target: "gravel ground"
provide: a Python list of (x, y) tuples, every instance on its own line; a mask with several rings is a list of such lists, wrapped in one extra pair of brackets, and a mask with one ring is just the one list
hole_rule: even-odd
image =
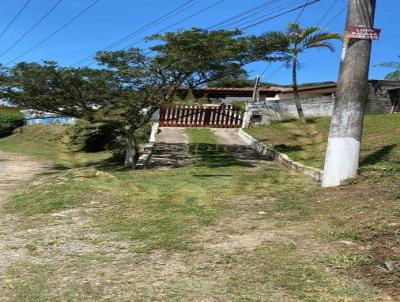
[(5, 202), (8, 196), (13, 193), (15, 187), (27, 181), (32, 178), (35, 174), (40, 173), (44, 168), (43, 164), (37, 162), (27, 157), (17, 155), (13, 155), (2, 153), (0, 153), (0, 205)]

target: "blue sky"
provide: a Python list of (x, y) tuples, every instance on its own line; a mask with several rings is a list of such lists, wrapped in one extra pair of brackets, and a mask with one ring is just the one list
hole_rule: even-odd
[[(188, 0), (156, 0), (150, 1), (128, 0), (101, 0), (78, 19), (46, 42), (19, 60), (30, 61), (38, 61), (49, 59), (57, 61), (64, 65), (70, 65), (107, 46), (183, 3)], [(378, 0), (375, 27), (382, 29), (381, 41), (374, 42), (372, 56), (370, 78), (382, 79), (389, 70), (373, 66), (379, 62), (395, 60), (400, 53), (400, 34), (398, 24), (399, 0)], [(15, 58), (46, 37), (90, 4), (94, 0), (64, 0), (52, 14), (11, 51), (0, 58), (0, 62), (4, 64)], [(274, 7), (296, 2), (303, 3), (304, 0), (295, 1), (291, 0), (220, 0), (222, 2), (208, 10), (169, 29), (173, 30), (194, 27), (206, 28), (258, 5), (267, 2), (276, 3)], [(299, 82), (329, 81), (337, 79), (341, 42), (335, 42), (337, 51), (333, 54), (326, 50), (309, 52), (302, 57), (303, 66), (299, 74)], [(344, 32), (345, 12), (333, 20), (347, 4), (347, 0), (323, 0), (305, 9), (300, 19), (303, 26), (316, 25), (331, 6), (336, 3), (321, 24), (325, 26), (332, 21), (326, 29), (340, 33)], [(27, 7), (11, 27), (0, 39), (0, 54), (11, 45), (48, 10), (59, 0), (31, 0)], [(195, 0), (194, 6), (148, 30), (135, 36), (120, 46), (124, 47), (177, 22), (219, 1), (217, 0)], [(297, 11), (246, 30), (246, 34), (258, 34), (272, 30), (283, 30), (288, 22), (295, 20), (299, 13)], [(0, 18), (0, 33), (27, 0), (1, 1)], [(264, 80), (282, 84), (291, 82), (290, 71), (284, 68), (279, 69), (280, 63), (273, 63), (264, 73)], [(265, 71), (268, 63), (256, 63), (246, 67), (252, 77)], [(148, 47), (143, 41), (136, 46)], [(267, 9), (263, 14), (272, 13)]]

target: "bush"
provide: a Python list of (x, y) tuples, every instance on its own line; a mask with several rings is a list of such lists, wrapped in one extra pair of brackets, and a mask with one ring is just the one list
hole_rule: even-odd
[(116, 143), (118, 136), (118, 129), (115, 125), (108, 123), (90, 123), (86, 121), (82, 120), (78, 120), (77, 123), (68, 127), (67, 134), (70, 142), (74, 147), (80, 151), (95, 152), (114, 149), (115, 148), (114, 144)]
[(246, 103), (241, 101), (233, 101), (232, 104), (232, 108), (240, 110), (243, 114), (246, 110)]
[(23, 126), (24, 122), (24, 117), (22, 113), (21, 113), (17, 110), (8, 110), (8, 108), (1, 108), (0, 113), (0, 137), (10, 135), (15, 128), (17, 128)]
[[(116, 153), (125, 152), (125, 143), (124, 136), (119, 125), (108, 123), (90, 123), (80, 119), (77, 123), (68, 127), (67, 133), (70, 143), (77, 149), (81, 151), (92, 152), (111, 150)], [(151, 129), (150, 124), (140, 128), (137, 134), (138, 143), (141, 144), (146, 143), (150, 135)]]

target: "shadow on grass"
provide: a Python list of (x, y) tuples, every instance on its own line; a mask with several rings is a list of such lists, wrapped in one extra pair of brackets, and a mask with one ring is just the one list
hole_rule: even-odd
[(397, 145), (395, 144), (390, 145), (384, 146), (366, 157), (365, 159), (361, 161), (361, 165), (373, 165), (385, 160), (385, 159)]
[(13, 134), (15, 129), (11, 128), (2, 128), (0, 124), (0, 139), (5, 138), (12, 135)]
[(246, 159), (250, 159), (255, 154), (247, 147), (236, 145), (228, 145), (206, 144), (189, 144), (189, 150), (192, 155), (194, 162), (196, 166), (202, 166), (214, 168), (237, 166), (242, 167), (253, 167), (254, 165)]
[(74, 163), (64, 164), (58, 163), (53, 165), (51, 170), (41, 173), (44, 175), (50, 175), (55, 173), (69, 170), (79, 168), (84, 168), (95, 167), (98, 171), (110, 172), (124, 170), (124, 164), (122, 160), (112, 157), (100, 160), (95, 160), (82, 163)]
[[(176, 144), (158, 143), (156, 146), (150, 161), (146, 168), (146, 169), (167, 167), (172, 168), (176, 168), (193, 165), (199, 167), (219, 168), (224, 167), (255, 167), (258, 160), (266, 160), (266, 158), (262, 157), (257, 154), (247, 146), (233, 145), (224, 145), (203, 143), (181, 144)], [(219, 173), (215, 175), (199, 175), (199, 177), (204, 177), (219, 176), (226, 177), (231, 175), (229, 175)]]
[(294, 145), (292, 146), (284, 144), (279, 144), (281, 145), (275, 145), (274, 148), (275, 149), (280, 152), (285, 153), (297, 151), (301, 151), (305, 149), (299, 145)]

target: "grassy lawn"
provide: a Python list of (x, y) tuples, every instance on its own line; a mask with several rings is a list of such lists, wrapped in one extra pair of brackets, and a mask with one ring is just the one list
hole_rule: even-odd
[[(274, 123), (268, 126), (259, 126), (251, 128), (245, 130), (257, 139), (275, 148), (280, 151), (289, 155), (292, 159), (317, 168), (323, 168), (327, 140), (330, 124), (330, 118), (319, 118), (308, 121), (306, 125), (299, 121), (294, 121), (279, 123)], [(362, 146), (362, 157), (361, 168), (365, 170), (373, 166), (375, 168), (389, 168), (388, 165), (400, 165), (400, 115), (396, 114), (392, 115), (369, 115), (365, 116), (364, 132)]]
[[(398, 272), (384, 272), (383, 262), (388, 260), (399, 263), (400, 247), (397, 237), (399, 211), (398, 170), (384, 170), (358, 179), (342, 188), (326, 190), (302, 175), (283, 169), (272, 162), (262, 160), (256, 165), (245, 163), (220, 147), (214, 133), (207, 129), (188, 129), (192, 165), (179, 168), (126, 171), (104, 168), (102, 154), (89, 154), (78, 152), (71, 158), (68, 151), (60, 158), (61, 141), (49, 139), (60, 134), (55, 127), (46, 134), (46, 149), (38, 138), (27, 143), (23, 139), (27, 132), (0, 139), (0, 150), (24, 153), (60, 163), (71, 169), (54, 171), (41, 175), (18, 191), (2, 210), (3, 217), (12, 217), (13, 225), (0, 220), (0, 224), (13, 240), (5, 255), (14, 255), (0, 272), (0, 291), (8, 301), (395, 301), (398, 296)], [(319, 121), (313, 124), (318, 130)], [(83, 158), (85, 163), (74, 158)]]
[(35, 157), (53, 164), (60, 169), (65, 169), (87, 165), (99, 164), (103, 161), (105, 161), (110, 158), (111, 154), (110, 152), (105, 152), (89, 153), (76, 151), (70, 146), (66, 134), (67, 126), (55, 125), (37, 125), (33, 126), (28, 126), (17, 129), (12, 135), (0, 139), (0, 151), (12, 153), (22, 154)]

